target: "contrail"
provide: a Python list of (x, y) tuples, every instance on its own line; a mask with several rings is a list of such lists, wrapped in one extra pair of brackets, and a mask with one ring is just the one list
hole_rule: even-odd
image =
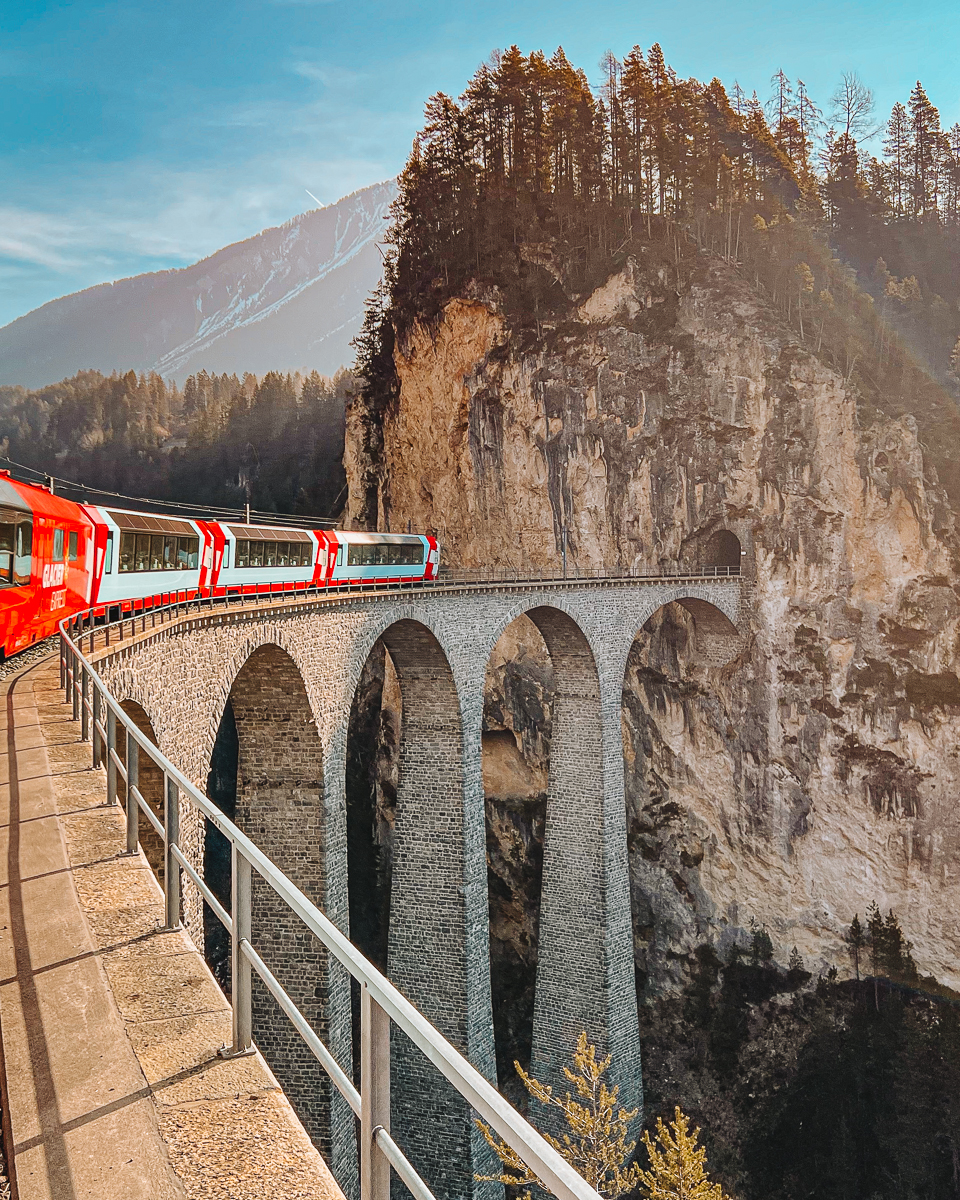
[(310, 189), (305, 189), (307, 193), (311, 198), (316, 203), (318, 207), (322, 208), (323, 204), (319, 200), (314, 194), (308, 190)]

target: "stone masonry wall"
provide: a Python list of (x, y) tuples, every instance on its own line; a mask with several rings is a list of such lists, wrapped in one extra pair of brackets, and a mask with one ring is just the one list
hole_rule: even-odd
[[(571, 1002), (580, 990), (588, 1001), (601, 1054), (615, 1042), (629, 1071), (637, 1041), (635, 996), (623, 979), (632, 973), (619, 699), (633, 638), (654, 612), (673, 600), (702, 601), (730, 632), (738, 616), (739, 580), (628, 582), (607, 586), (567, 583), (533, 589), (482, 590), (292, 604), (267, 612), (215, 614), (194, 619), (100, 655), (97, 668), (116, 698), (137, 700), (149, 718), (161, 748), (201, 788), (205, 782), (219, 722), (231, 690), (243, 709), (244, 667), (265, 646), (275, 663), (289, 659), (288, 685), (276, 693), (277, 708), (290, 714), (290, 692), (302, 687), (313, 723), (299, 707), (300, 732), (320, 742), (321, 781), (307, 780), (318, 814), (308, 827), (320, 848), (290, 845), (283, 853), (323, 862), (313, 894), (328, 916), (348, 933), (345, 777), (347, 731), (353, 695), (370, 651), (382, 637), (398, 670), (404, 717), (388, 968), (424, 1014), (489, 1078), (494, 1076), (481, 746), (485, 673), (493, 648), (504, 629), (521, 614), (532, 614), (558, 659), (574, 737), (558, 756), (547, 814), (547, 842), (557, 848), (543, 894), (562, 895), (564, 871), (576, 870), (576, 894), (559, 903), (574, 904), (597, 934), (590, 961), (564, 954), (562, 940), (541, 948), (540, 969)], [(404, 1130), (403, 1088), (399, 1088), (397, 1139), (415, 1139), (414, 1162), (429, 1184), (439, 1179), (445, 1198), (477, 1195), (473, 1172), (485, 1164), (465, 1112), (446, 1106), (428, 1121), (428, 1137)], [(347, 982), (332, 972), (318, 981), (322, 1004), (314, 1017), (345, 1071), (351, 1067), (350, 1009)], [(351, 1189), (357, 1162), (346, 1106), (333, 1100), (331, 1167), (343, 1186)], [(284, 775), (284, 804), (296, 796), (304, 756), (278, 720), (272, 740), (286, 749), (272, 768)], [(266, 808), (280, 809), (270, 783), (244, 788), (245, 820), (265, 841), (273, 836), (257, 798), (265, 785)], [(198, 906), (187, 888), (184, 918), (196, 940), (203, 938)], [(185, 845), (202, 864), (201, 831), (184, 821)], [(418, 839), (417, 826), (428, 819), (437, 823), (433, 840)], [(626, 1091), (637, 1091), (639, 1070), (617, 1080)], [(287, 952), (291, 968), (300, 961), (301, 949), (292, 941)], [(589, 756), (577, 755), (575, 738), (596, 747)], [(254, 768), (241, 746), (241, 774)], [(471, 1148), (451, 1162), (448, 1146)], [(572, 1008), (566, 1022), (570, 1037), (576, 1023)], [(549, 1051), (552, 1058), (564, 1052), (558, 1041)], [(261, 705), (262, 730), (272, 722)], [(578, 791), (592, 798), (589, 807), (579, 802)], [(553, 953), (566, 964), (553, 970)]]

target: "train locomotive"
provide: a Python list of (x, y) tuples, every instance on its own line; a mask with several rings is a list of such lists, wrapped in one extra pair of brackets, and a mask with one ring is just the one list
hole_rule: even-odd
[(53, 634), (60, 620), (91, 608), (97, 617), (115, 618), (132, 608), (209, 597), (280, 592), (306, 586), (329, 587), (376, 581), (394, 583), (437, 578), (441, 551), (435, 537), (416, 534), (369, 533), (174, 517), (117, 508), (75, 503), (40, 486), (16, 481), (0, 470), (0, 653), (6, 658)]

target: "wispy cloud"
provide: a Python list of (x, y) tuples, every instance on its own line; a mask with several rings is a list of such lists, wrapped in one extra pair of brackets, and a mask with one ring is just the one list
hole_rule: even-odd
[(326, 87), (334, 87), (340, 89), (353, 89), (366, 83), (370, 78), (370, 72), (347, 69), (337, 64), (323, 61), (299, 59), (291, 63), (290, 68), (294, 74), (319, 83)]
[(0, 207), (0, 256), (18, 262), (60, 271), (74, 268), (82, 262), (82, 254), (78, 256), (79, 245), (84, 240), (81, 229), (74, 223), (61, 217), (14, 207)]

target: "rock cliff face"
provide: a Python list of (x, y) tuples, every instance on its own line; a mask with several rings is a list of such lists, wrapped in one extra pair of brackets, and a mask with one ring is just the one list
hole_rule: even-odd
[[(782, 962), (795, 944), (814, 969), (831, 962), (848, 973), (842, 930), (874, 900), (900, 914), (921, 969), (960, 987), (960, 678), (960, 579), (954, 516), (925, 456), (915, 419), (862, 412), (843, 378), (814, 355), (734, 270), (707, 256), (679, 288), (670, 260), (653, 248), (590, 296), (574, 298), (567, 317), (526, 338), (512, 332), (494, 293), (452, 300), (434, 328), (415, 327), (395, 355), (399, 394), (386, 412), (351, 411), (346, 460), (354, 522), (437, 530), (450, 563), (559, 566), (564, 526), (572, 568), (724, 560), (734, 546), (715, 536), (728, 529), (740, 542), (747, 598), (739, 654), (723, 668), (697, 660), (690, 614), (669, 609), (655, 616), (633, 649), (622, 698), (638, 982), (654, 991), (679, 983), (691, 949), (707, 940), (723, 949), (755, 920), (767, 925)], [(536, 708), (549, 709), (549, 660), (528, 629), (512, 631), (489, 675), (487, 769), (491, 838), (495, 934), (522, 957), (535, 915), (536, 869), (524, 866), (543, 819), (533, 812), (549, 765), (548, 735), (536, 735)]]

